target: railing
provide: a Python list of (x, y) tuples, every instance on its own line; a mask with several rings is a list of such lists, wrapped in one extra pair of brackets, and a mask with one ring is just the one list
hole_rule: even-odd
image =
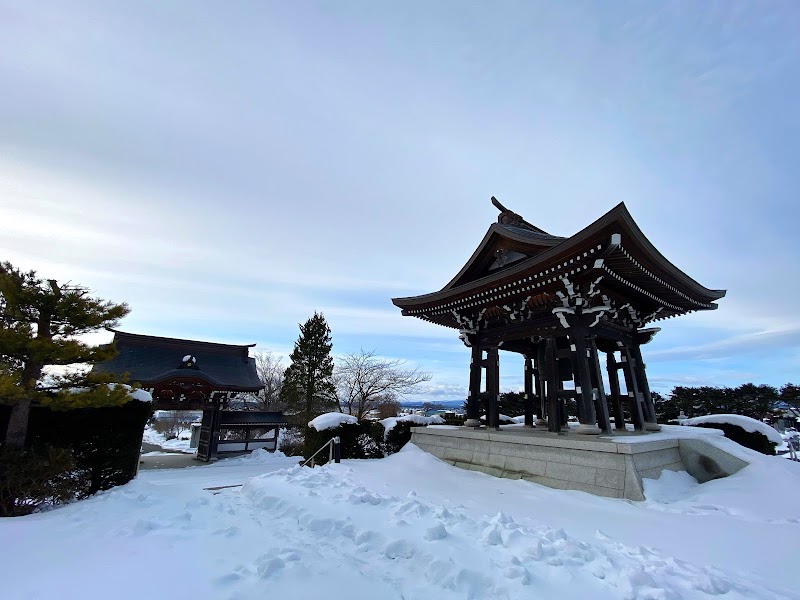
[(312, 468), (315, 466), (315, 457), (323, 450), (327, 447), (329, 448), (329, 462), (340, 463), (341, 457), (340, 442), (340, 438), (337, 436), (332, 438), (321, 447), (308, 459), (301, 464), (301, 466), (306, 466), (310, 461)]

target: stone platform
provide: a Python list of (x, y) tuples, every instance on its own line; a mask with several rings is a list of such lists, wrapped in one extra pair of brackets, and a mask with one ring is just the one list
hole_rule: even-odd
[(457, 467), (484, 472), (493, 476), (527, 480), (560, 489), (580, 490), (601, 496), (639, 500), (644, 500), (642, 478), (658, 478), (663, 470), (687, 471), (701, 482), (731, 474), (744, 467), (747, 463), (722, 451), (700, 439), (665, 439), (659, 434), (619, 432), (611, 436), (586, 436), (570, 433), (561, 435), (531, 428), (511, 427), (498, 431), (491, 429), (418, 427), (412, 429), (412, 442), (420, 448)]

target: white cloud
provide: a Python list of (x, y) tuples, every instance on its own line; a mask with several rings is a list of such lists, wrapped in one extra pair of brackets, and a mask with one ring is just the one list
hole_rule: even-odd
[[(791, 8), (717, 5), (687, 12), (679, 7), (489, 7), (461, 8), (394, 3), (366, 12), (345, 1), (324, 12), (299, 4), (226, 7), (202, 4), (177, 31), (157, 6), (145, 3), (68, 7), (46, 1), (9, 7), (0, 28), (0, 78), (9, 92), (0, 97), (0, 255), (21, 267), (87, 285), (103, 297), (130, 302), (134, 312), (122, 325), (143, 333), (256, 339), (268, 347), (290, 347), (298, 324), (320, 309), (329, 317), (338, 347), (371, 346), (436, 366), (443, 382), (464, 380), (464, 351), (450, 331), (399, 314), (389, 298), (436, 291), (458, 271), (497, 214), (487, 201), (493, 193), (526, 219), (556, 234), (571, 235), (622, 199), (659, 250), (703, 284), (730, 290), (717, 311), (667, 322), (647, 359), (660, 371), (688, 361), (716, 361), (736, 373), (744, 356), (791, 355), (797, 343), (794, 299), (800, 291), (796, 237), (798, 141), (796, 115), (798, 44)], [(797, 357), (758, 364), (770, 378), (793, 378)], [(502, 381), (515, 386), (513, 360)]]

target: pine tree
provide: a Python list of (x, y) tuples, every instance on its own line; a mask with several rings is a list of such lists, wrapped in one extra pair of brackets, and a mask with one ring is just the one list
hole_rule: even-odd
[(0, 266), (0, 403), (13, 406), (5, 436), (6, 446), (21, 448), (25, 443), (30, 409), (33, 402), (60, 409), (94, 406), (110, 406), (122, 404), (128, 400), (127, 391), (121, 386), (108, 386), (111, 375), (79, 372), (43, 375), (46, 367), (96, 363), (111, 358), (117, 351), (111, 346), (92, 347), (75, 337), (114, 325), (130, 311), (125, 304), (117, 304), (91, 297), (88, 289), (69, 283), (61, 284), (52, 279), (45, 281), (37, 277), (35, 271), (23, 272), (4, 261)]
[(304, 425), (318, 415), (335, 408), (336, 404), (335, 385), (333, 379), (333, 360), (330, 354), (332, 347), (330, 329), (323, 315), (315, 312), (313, 317), (300, 326), (300, 335), (295, 343), (293, 351), (290, 356), (291, 364), (285, 371), (283, 385), (281, 389), (281, 400), (286, 403), (287, 413), (299, 417)]

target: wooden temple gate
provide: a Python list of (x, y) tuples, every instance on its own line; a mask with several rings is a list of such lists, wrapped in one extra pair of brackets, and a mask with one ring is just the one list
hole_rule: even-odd
[(248, 431), (257, 422), (262, 428), (273, 429), (284, 423), (281, 413), (253, 411), (247, 423), (233, 422), (226, 424), (225, 414), (231, 400), (241, 393), (256, 393), (263, 388), (255, 367), (255, 360), (249, 356), (250, 345), (234, 345), (133, 334), (115, 330), (114, 340), (118, 353), (115, 357), (94, 367), (98, 371), (126, 375), (129, 381), (137, 383), (152, 394), (155, 410), (179, 410), (202, 411), (200, 438), (198, 444), (197, 457), (206, 462), (216, 457), (221, 426)]
[[(574, 431), (584, 434), (612, 433), (613, 429), (624, 430), (626, 409), (636, 431), (659, 430), (641, 349), (661, 329), (648, 326), (653, 322), (699, 310), (716, 309), (714, 302), (725, 295), (725, 291), (706, 289), (665, 259), (644, 236), (622, 203), (570, 238), (549, 235), (491, 199), (501, 213), (465, 266), (441, 291), (414, 297), (392, 299), (404, 314), (456, 329), (465, 345), (471, 348), (471, 356), (466, 426), (480, 427), (479, 408), (483, 401), (489, 427), (499, 428), (499, 349), (524, 355), (525, 425), (546, 425), (550, 431), (560, 432), (567, 422), (567, 400), (574, 398), (579, 425)], [(609, 384), (607, 396), (602, 376), (605, 367)], [(621, 396), (620, 371), (625, 385), (626, 399)]]

